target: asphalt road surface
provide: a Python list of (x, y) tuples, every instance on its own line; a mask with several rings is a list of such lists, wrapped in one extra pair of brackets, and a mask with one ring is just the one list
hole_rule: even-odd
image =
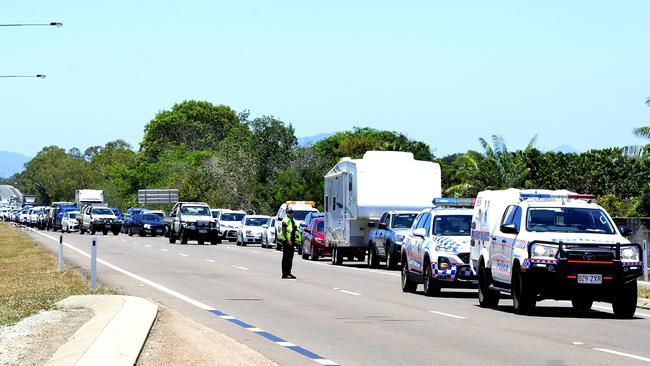
[[(437, 365), (452, 364), (489, 365), (597, 365), (650, 364), (650, 311), (638, 310), (636, 318), (629, 320), (615, 320), (609, 304), (599, 303), (588, 313), (575, 313), (568, 302), (546, 301), (539, 304), (536, 316), (518, 316), (511, 312), (511, 299), (503, 298), (498, 309), (479, 308), (475, 290), (444, 290), (441, 297), (433, 298), (401, 292), (399, 271), (367, 270), (361, 263), (334, 267), (324, 260), (318, 262), (304, 261), (296, 254), (293, 271), (298, 280), (280, 279), (280, 252), (255, 246), (238, 247), (233, 244), (207, 245), (169, 244), (167, 239), (110, 234), (106, 236), (98, 235), (98, 279), (110, 286), (120, 288), (130, 294), (154, 299), (209, 327), (213, 328), (251, 347), (281, 365), (337, 364), (346, 365)], [(79, 252), (90, 253), (90, 235), (64, 234), (65, 258), (88, 269), (90, 260)], [(59, 233), (29, 231), (30, 235), (52, 251), (57, 247)]]

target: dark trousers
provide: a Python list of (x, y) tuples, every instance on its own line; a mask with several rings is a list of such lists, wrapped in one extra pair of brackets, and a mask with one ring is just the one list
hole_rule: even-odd
[(282, 276), (291, 275), (292, 266), (292, 262), (294, 255), (294, 249), (292, 245), (288, 245), (285, 240), (282, 243), (282, 249), (283, 253), (282, 258)]

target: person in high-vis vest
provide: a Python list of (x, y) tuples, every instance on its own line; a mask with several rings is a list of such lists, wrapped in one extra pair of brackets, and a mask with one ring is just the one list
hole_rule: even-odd
[(282, 258), (282, 279), (295, 279), (296, 277), (291, 273), (292, 267), (292, 262), (294, 254), (294, 246), (299, 235), (299, 229), (293, 217), (293, 210), (290, 206), (286, 211), (286, 216), (282, 222), (282, 230), (280, 234), (280, 240), (282, 244), (282, 249), (283, 253)]

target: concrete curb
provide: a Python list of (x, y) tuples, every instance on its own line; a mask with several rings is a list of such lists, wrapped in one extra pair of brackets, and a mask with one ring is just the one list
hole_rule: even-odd
[(81, 327), (66, 343), (61, 346), (46, 364), (48, 366), (81, 365), (134, 365), (145, 342), (158, 311), (158, 305), (138, 297), (115, 295), (81, 295), (69, 297), (57, 304), (65, 308), (75, 308), (82, 307), (92, 309), (94, 317)]

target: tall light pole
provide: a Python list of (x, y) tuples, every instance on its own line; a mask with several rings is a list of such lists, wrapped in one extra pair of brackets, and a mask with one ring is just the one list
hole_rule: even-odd
[(45, 79), (47, 75), (43, 74), (38, 74), (36, 75), (0, 75), (0, 78), (36, 78)]
[(10, 27), (29, 26), (47, 26), (62, 27), (64, 23), (58, 22), (51, 22), (49, 23), (20, 23), (4, 24), (0, 24), (0, 27)]

